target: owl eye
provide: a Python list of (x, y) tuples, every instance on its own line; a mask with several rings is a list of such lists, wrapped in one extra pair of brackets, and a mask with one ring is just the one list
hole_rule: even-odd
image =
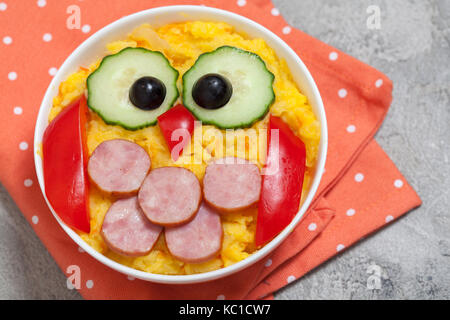
[(176, 83), (179, 74), (177, 70), (173, 68), (162, 53), (141, 48), (126, 48), (118, 53), (104, 58), (98, 69), (87, 78), (88, 98), (88, 106), (100, 116), (107, 124), (116, 124), (130, 130), (135, 130), (156, 124), (158, 116), (162, 114), (172, 107), (179, 95)]
[(129, 90), (129, 97), (131, 102), (138, 108), (144, 110), (152, 110), (156, 109), (161, 106), (164, 101), (166, 94), (166, 88), (163, 82), (156, 78), (148, 76), (137, 79)]
[(274, 100), (275, 96), (273, 89), (274, 76), (267, 68), (263, 60), (256, 54), (235, 47), (223, 46), (211, 52), (200, 55), (195, 63), (183, 76), (183, 104), (204, 124), (211, 124), (223, 129), (232, 128), (241, 128), (250, 126), (255, 122), (265, 116)]
[(228, 103), (231, 98), (233, 91), (233, 87), (229, 80), (225, 77), (219, 74), (212, 74), (207, 74), (198, 79), (194, 85), (192, 91), (192, 96), (196, 104), (206, 109), (216, 109), (220, 108), (224, 106)]

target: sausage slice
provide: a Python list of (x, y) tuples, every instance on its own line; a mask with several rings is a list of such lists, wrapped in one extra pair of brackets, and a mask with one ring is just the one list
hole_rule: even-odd
[(182, 261), (190, 263), (199, 263), (209, 260), (217, 255), (221, 249), (223, 232), (220, 216), (211, 208), (204, 203), (202, 203), (194, 219), (190, 222), (179, 227), (165, 228), (165, 239), (169, 251), (173, 256)]
[(164, 226), (177, 226), (188, 222), (193, 219), (198, 209), (201, 198), (201, 189), (199, 181), (195, 175), (190, 171), (184, 168), (176, 167), (163, 167), (152, 170), (145, 180), (138, 194), (139, 203), (145, 215), (152, 223)]
[(141, 210), (138, 204), (137, 197), (132, 197), (127, 199), (121, 199), (117, 201), (110, 207), (105, 216), (101, 231), (101, 235), (108, 246), (111, 250), (123, 255), (130, 256), (140, 256), (148, 254), (151, 250), (156, 242), (163, 228), (153, 224), (146, 219)]
[(228, 157), (213, 161), (207, 166), (203, 182), (203, 192), (205, 201), (219, 211), (224, 212), (232, 212), (247, 208), (258, 202), (261, 190), (261, 175), (258, 167), (250, 162), (239, 158)]
[(135, 143), (126, 140), (118, 139), (103, 141), (94, 151), (89, 160), (88, 165), (88, 173), (92, 181), (102, 190), (117, 196), (127, 196), (136, 194), (147, 174), (151, 165), (151, 161), (149, 156), (143, 148)]

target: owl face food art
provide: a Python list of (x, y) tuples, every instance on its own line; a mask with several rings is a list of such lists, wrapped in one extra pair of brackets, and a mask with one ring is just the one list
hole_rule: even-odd
[(55, 211), (63, 221), (77, 232), (94, 249), (113, 260), (130, 267), (150, 273), (180, 275), (206, 272), (226, 267), (246, 258), (268, 243), (288, 225), (298, 211), (302, 200), (302, 193), (307, 192), (316, 162), (320, 137), (320, 126), (306, 98), (296, 86), (286, 65), (262, 39), (250, 39), (226, 23), (216, 22), (191, 21), (154, 28), (147, 24), (137, 27), (124, 39), (107, 44), (108, 55), (90, 65), (82, 67), (60, 84), (59, 93), (54, 99), (42, 147), (46, 196)]

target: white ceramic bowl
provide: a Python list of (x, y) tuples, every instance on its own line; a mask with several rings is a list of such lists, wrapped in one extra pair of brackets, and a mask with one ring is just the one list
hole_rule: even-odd
[[(174, 284), (181, 284), (203, 282), (223, 277), (231, 274), (250, 266), (270, 253), (287, 237), (299, 222), (311, 203), (316, 192), (324, 170), (327, 148), (327, 126), (325, 112), (320, 94), (312, 77), (302, 61), (290, 47), (271, 31), (249, 19), (227, 11), (201, 6), (170, 6), (150, 9), (124, 17), (98, 31), (81, 44), (65, 61), (54, 78), (46, 92), (39, 111), (35, 131), (34, 146), (35, 166), (40, 187), (50, 209), (58, 222), (67, 234), (84, 250), (93, 257), (108, 267), (127, 275), (144, 280), (161, 283)], [(53, 209), (45, 196), (42, 159), (38, 154), (44, 132), (48, 124), (48, 117), (52, 104), (53, 97), (57, 95), (59, 84), (66, 79), (68, 75), (78, 70), (79, 66), (88, 65), (105, 55), (105, 45), (110, 42), (124, 38), (136, 27), (144, 23), (149, 23), (153, 26), (160, 26), (168, 23), (181, 22), (190, 20), (222, 21), (234, 26), (238, 31), (243, 32), (251, 38), (263, 38), (275, 51), (279, 57), (286, 60), (295, 81), (303, 93), (307, 96), (315, 114), (320, 121), (321, 129), (321, 137), (317, 165), (309, 191), (298, 213), (289, 225), (275, 238), (261, 249), (246, 259), (225, 268), (205, 273), (190, 275), (166, 275), (154, 274), (136, 270), (120, 264), (99, 253), (82, 240), (80, 236), (64, 223)]]

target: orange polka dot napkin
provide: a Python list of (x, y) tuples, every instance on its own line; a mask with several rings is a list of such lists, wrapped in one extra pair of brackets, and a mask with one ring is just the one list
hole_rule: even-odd
[[(418, 196), (373, 138), (384, 118), (391, 102), (392, 82), (384, 74), (344, 53), (288, 25), (269, 0), (191, 1), (110, 0), (106, 1), (84, 0), (0, 0), (0, 111), (2, 143), (0, 147), (0, 179), (62, 270), (69, 276), (74, 265), (80, 268), (82, 278), (80, 292), (86, 299), (247, 299), (270, 298), (275, 291), (300, 277), (369, 234), (385, 226), (421, 203)], [(263, 261), (226, 278), (196, 285), (161, 285), (130, 278), (104, 266), (79, 249), (58, 225), (45, 204), (36, 179), (33, 158), (33, 133), (39, 106), (47, 88), (58, 67), (79, 44), (97, 30), (125, 15), (153, 7), (174, 4), (203, 4), (228, 10), (250, 18), (272, 30), (293, 48), (309, 68), (323, 97), (329, 128), (329, 148), (325, 174), (317, 195), (307, 215), (282, 245)], [(67, 29), (68, 8), (72, 5), (79, 6), (81, 14), (80, 29)]]

